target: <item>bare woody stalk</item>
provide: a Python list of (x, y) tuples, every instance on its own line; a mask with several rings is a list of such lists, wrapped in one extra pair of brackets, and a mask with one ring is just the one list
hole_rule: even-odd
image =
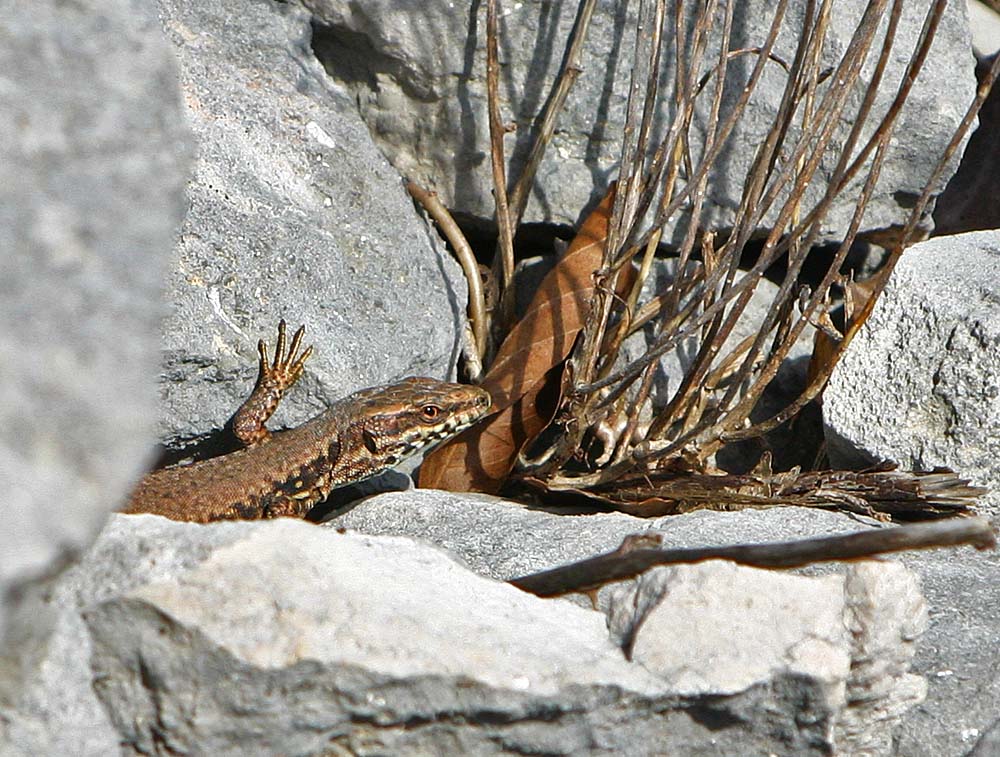
[[(660, 39), (648, 31), (662, 23), (663, 4), (642, 6), (622, 157), (622, 176), (597, 289), (583, 335), (570, 359), (570, 397), (559, 423), (563, 433), (550, 451), (525, 464), (518, 475), (530, 488), (593, 494), (632, 513), (645, 498), (683, 502), (702, 495), (719, 497), (722, 508), (743, 506), (719, 477), (712, 457), (725, 444), (758, 436), (787, 420), (819, 393), (837, 360), (875, 301), (871, 297), (857, 314), (846, 291), (848, 318), (843, 335), (836, 330), (830, 316), (834, 287), (849, 287), (838, 271), (856, 236), (892, 141), (894, 128), (908, 94), (923, 65), (946, 1), (933, 2), (887, 113), (866, 130), (894, 48), (904, 0), (869, 0), (842, 57), (832, 70), (821, 68), (833, 0), (807, 0), (794, 59), (787, 64), (772, 53), (786, 5), (779, 3), (766, 41), (759, 47), (729, 51), (732, 3), (723, 15), (707, 0), (687, 24), (680, 4), (675, 4), (674, 29), (692, 28), (687, 48), (677, 47), (674, 120), (647, 167), (649, 117), (657, 88), (647, 80), (644, 100), (639, 83), (658, 68)], [(708, 174), (767, 64), (780, 65), (787, 75), (781, 102), (753, 160), (733, 226), (716, 234), (701, 219)], [(802, 332), (812, 324), (834, 339), (833, 355), (801, 396), (768, 420), (752, 424), (749, 417)], [(622, 301), (612, 294), (613, 277), (639, 253), (648, 272), (652, 247), (671, 214), (683, 211), (687, 225), (673, 283), (644, 304), (638, 303), (638, 287)], [(863, 178), (847, 231), (817, 287), (808, 290), (797, 282), (808, 252), (820, 236), (823, 220), (837, 198), (854, 185)], [(649, 397), (659, 358), (680, 344), (696, 353), (681, 381), (639, 441), (639, 416)], [(785, 273), (757, 332), (733, 345), (728, 343), (766, 269), (784, 257)], [(919, 222), (933, 187), (970, 126), (1000, 65), (995, 64), (913, 211), (890, 259), (890, 270)], [(729, 60), (750, 53), (758, 59), (732, 111), (723, 115), (721, 105)], [(656, 322), (655, 341), (643, 356), (623, 368), (611, 368), (625, 335), (650, 322)], [(700, 160), (693, 159), (691, 124), (697, 97), (712, 97), (703, 125)], [(771, 229), (755, 264), (745, 273), (738, 269), (744, 246), (763, 225)], [(842, 503), (871, 495), (862, 475), (858, 497), (847, 489), (815, 493)], [(709, 74), (700, 70), (704, 47), (711, 35), (718, 39), (720, 50)], [(583, 443), (589, 431), (605, 445), (605, 453), (596, 460)], [(780, 479), (763, 460), (755, 479), (766, 487)], [(870, 76), (855, 111), (847, 112), (864, 68)], [(819, 165), (832, 159), (836, 165), (822, 186), (815, 186)], [(808, 493), (809, 476), (794, 471), (787, 474)], [(834, 140), (838, 123), (853, 123), (845, 139)], [(628, 502), (613, 491), (629, 477)], [(652, 225), (641, 229), (660, 191)], [(967, 508), (976, 494), (971, 492), (960, 501)], [(701, 476), (685, 490), (685, 476)], [(807, 204), (807, 189), (819, 196)]]
[(512, 315), (513, 297), (510, 291), (514, 268), (513, 231), (508, 200), (505, 165), (504, 136), (506, 132), (500, 115), (498, 37), (497, 22), (497, 0), (487, 0), (487, 90), (493, 181), (499, 239), (500, 285), (499, 319), (505, 331)]
[[(627, 383), (638, 375), (640, 370), (685, 338), (691, 336), (733, 302), (728, 321), (734, 325), (764, 270), (787, 248), (787, 244), (777, 244), (783, 222), (795, 207), (791, 205), (786, 208), (757, 265), (736, 284), (728, 283), (720, 298), (698, 316), (681, 325), (679, 329), (664, 330), (659, 343), (638, 361), (619, 372), (588, 386), (581, 387), (582, 392), (621, 382), (616, 392), (622, 391)], [(753, 191), (741, 204), (741, 211), (750, 208), (755, 211), (740, 224), (719, 256), (725, 261), (705, 282), (706, 291), (712, 289), (727, 271), (732, 271), (730, 264), (746, 239), (777, 194), (773, 185), (763, 201), (755, 199)], [(784, 123), (776, 123), (755, 168), (755, 177), (748, 184), (758, 192), (762, 191), (768, 170), (773, 161), (769, 156), (774, 154), (779, 144), (778, 138), (787, 128)], [(819, 134), (806, 134), (800, 141), (800, 155), (805, 145), (824, 146), (830, 139), (829, 114), (833, 107), (831, 103), (821, 110), (825, 119), (817, 118), (825, 126)], [(815, 150), (813, 160), (806, 164), (795, 184), (792, 194), (799, 196), (816, 169), (821, 151)], [(786, 120), (791, 117), (794, 100), (790, 98), (798, 89), (793, 76), (786, 93)], [(847, 61), (855, 69), (845, 72), (853, 81), (857, 76), (858, 48), (856, 44), (854, 58)], [(777, 187), (783, 186), (792, 176), (787, 171), (776, 182)], [(824, 211), (832, 199), (828, 197), (823, 206)], [(800, 47), (799, 61), (804, 55), (805, 49)], [(873, 29), (870, 22), (866, 29)]]
[(518, 226), (525, 210), (536, 173), (547, 147), (553, 136), (558, 117), (573, 86), (581, 71), (581, 54), (586, 41), (593, 12), (596, 5), (596, 0), (583, 0), (580, 5), (576, 21), (568, 42), (563, 64), (540, 120), (537, 133), (524, 168), (510, 195), (510, 216), (514, 229)]
[[(643, 169), (655, 106), (663, 22), (665, 15), (665, 0), (644, 0), (639, 9), (639, 25), (636, 36), (635, 63), (631, 82), (623, 140), (622, 176), (614, 201), (608, 236), (603, 253), (601, 270), (595, 273), (598, 282), (590, 304), (580, 348), (574, 351), (569, 366), (575, 382), (591, 380), (597, 368), (598, 351), (604, 340), (613, 301), (617, 277), (621, 269), (610, 266), (622, 235), (631, 225), (643, 176)], [(584, 427), (577, 426), (578, 435), (567, 430), (560, 442), (558, 453), (547, 456), (547, 466), (557, 466), (565, 461), (579, 443)], [(640, 94), (645, 89), (645, 99)]]
[(488, 323), (484, 293), (478, 264), (470, 245), (451, 215), (441, 202), (436, 192), (431, 192), (412, 181), (408, 181), (406, 187), (410, 195), (422, 205), (435, 221), (450, 243), (461, 266), (467, 282), (469, 319), (472, 327), (475, 352), (480, 362), (484, 358), (488, 335)]
[[(926, 208), (933, 188), (938, 182), (971, 126), (977, 114), (1000, 73), (1000, 56), (997, 56), (977, 89), (977, 95), (937, 164), (921, 195), (914, 206), (907, 223), (890, 253), (887, 262), (863, 308), (849, 324), (841, 340), (830, 357), (831, 366), (841, 357), (870, 313), (887, 283), (889, 275), (898, 261)], [(786, 422), (819, 394), (828, 379), (828, 373), (816, 377), (796, 400), (777, 414), (742, 430), (728, 432), (724, 438), (727, 442), (736, 441), (761, 435)]]
[(850, 534), (773, 543), (672, 549), (650, 548), (648, 537), (638, 542), (627, 539), (618, 550), (545, 571), (512, 579), (508, 582), (524, 591), (545, 597), (595, 590), (606, 584), (632, 578), (656, 566), (696, 563), (714, 559), (729, 560), (743, 565), (768, 569), (790, 569), (820, 562), (856, 560), (899, 551), (966, 545), (982, 550), (996, 547), (996, 536), (988, 519), (977, 517), (897, 527), (888, 527)]

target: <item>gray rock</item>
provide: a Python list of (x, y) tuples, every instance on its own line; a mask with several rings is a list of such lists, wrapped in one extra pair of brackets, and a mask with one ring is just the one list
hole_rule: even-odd
[[(44, 0), (28, 5), (0, 2), (0, 212), (0, 431), (0, 485), (4, 498), (4, 524), (0, 537), (0, 636), (15, 582), (54, 567), (69, 554), (86, 546), (146, 463), (156, 415), (155, 382), (160, 293), (172, 240), (183, 213), (183, 187), (191, 149), (181, 112), (175, 65), (150, 4), (117, 0), (66, 3)], [(20, 684), (0, 679), (0, 689)]]
[[(899, 595), (912, 597), (906, 572), (890, 566), (852, 579), (781, 576), (718, 563), (695, 567), (675, 582), (661, 612), (677, 610), (670, 602), (686, 596), (693, 617), (743, 623), (745, 590), (780, 582), (787, 594), (781, 614), (768, 616), (784, 633), (736, 635), (725, 645), (732, 660), (757, 660), (742, 677), (736, 667), (696, 663), (703, 672), (696, 688), (651, 661), (628, 661), (608, 634), (603, 614), (559, 600), (543, 600), (470, 572), (439, 551), (410, 539), (343, 534), (295, 520), (198, 526), (149, 516), (117, 515), (80, 563), (49, 584), (35, 587), (20, 605), (23, 616), (49, 615), (55, 620), (49, 637), (36, 640), (36, 674), (19, 694), (17, 709), (5, 713), (5, 754), (266, 753), (323, 754), (337, 748), (360, 753), (529, 753), (821, 754), (863, 743), (842, 729), (857, 646), (849, 637), (880, 633), (845, 603), (845, 596), (865, 597), (894, 617), (879, 619), (880, 627), (898, 628), (910, 611), (875, 594), (884, 581)], [(868, 645), (864, 660), (877, 656), (891, 669), (871, 698), (890, 702), (912, 690), (891, 682), (892, 662), (907, 650), (883, 633), (888, 646)], [(648, 617), (641, 633), (643, 655), (661, 644)], [(886, 723), (873, 723), (868, 730), (887, 735)], [(691, 661), (700, 648), (691, 635)], [(684, 655), (670, 634), (668, 646)], [(803, 696), (811, 703), (804, 721)]]
[(92, 546), (73, 567), (56, 577), (24, 587), (7, 625), (8, 655), (0, 661), (4, 670), (19, 672), (20, 687), (9, 691), (0, 713), (0, 755), (76, 754), (95, 755), (118, 753), (120, 739), (93, 689), (93, 675), (90, 664), (91, 643), (80, 612), (89, 605), (118, 596), (148, 582), (167, 580), (170, 576), (197, 566), (217, 547), (228, 545), (239, 538), (243, 525), (226, 523), (203, 529), (153, 516), (113, 516)]
[(795, 722), (779, 725), (778, 707), (761, 707), (768, 727), (796, 731), (805, 741), (822, 742), (833, 726), (838, 753), (890, 754), (892, 729), (907, 710), (924, 699), (926, 688), (923, 678), (907, 673), (916, 641), (926, 625), (927, 611), (915, 577), (902, 565), (867, 563), (849, 567), (846, 574), (812, 578), (756, 570), (729, 563), (708, 563), (652, 569), (614, 595), (609, 611), (609, 627), (633, 660), (671, 682), (686, 696), (717, 696), (720, 691), (743, 695), (758, 690), (758, 698), (788, 702)]
[(992, 726), (990, 730), (986, 733), (977, 741), (974, 749), (969, 753), (971, 757), (992, 757), (993, 755), (1000, 754), (1000, 720), (997, 720)]
[[(996, 461), (1000, 455), (1000, 291), (1000, 232), (991, 231), (936, 238), (914, 246), (903, 256), (874, 311), (834, 371), (824, 397), (824, 414), (831, 461), (838, 466), (892, 459), (903, 468), (928, 470), (944, 465), (993, 490), (1000, 486), (1000, 473)], [(1000, 499), (994, 493), (984, 500), (984, 511), (1000, 513)]]
[[(460, 8), (449, 2), (401, 2), (382, 0), (362, 4), (336, 0), (305, 0), (320, 24), (315, 45), (328, 70), (355, 91), (365, 120), (384, 151), (402, 173), (435, 186), (450, 207), (481, 217), (491, 218), (493, 209), (485, 87), (485, 3)], [(573, 223), (616, 174), (633, 56), (636, 5), (607, 4), (595, 10), (580, 73), (538, 175), (525, 220)], [(927, 62), (896, 125), (899, 138), (885, 164), (862, 230), (883, 228), (900, 223), (972, 99), (975, 85), (965, 4), (949, 4)], [(503, 117), (518, 127), (505, 146), (512, 163), (507, 176), (517, 176), (530, 148), (534, 123), (561, 64), (564, 45), (576, 17), (577, 5), (536, 1), (504, 4), (500, 23), (501, 95)], [(724, 227), (732, 219), (749, 166), (779, 103), (786, 75), (778, 65), (767, 67), (755, 96), (708, 179), (707, 219)], [(903, 10), (895, 45), (874, 110), (873, 125), (895, 95), (906, 62), (920, 32), (926, 7), (909, 3)], [(738, 4), (731, 43), (733, 49), (764, 44), (774, 5), (766, 2)], [(847, 46), (864, 6), (839, 3), (832, 11), (823, 65), (833, 65)], [(806, 3), (790, 3), (774, 52), (791, 62)], [(721, 114), (728, 114), (752, 68), (752, 60), (743, 57), (730, 65)], [(840, 200), (830, 212), (823, 233), (826, 239), (841, 239), (853, 209), (853, 200)], [(699, 100), (690, 141), (697, 156), (711, 104), (710, 88)], [(807, 195), (810, 203), (819, 198), (837, 159), (827, 157)], [(852, 98), (832, 143), (842, 145), (861, 99), (860, 92)], [(663, 92), (656, 116), (660, 134), (670, 123), (671, 93)], [(673, 47), (666, 45), (661, 81), (672, 82)], [(714, 34), (705, 52), (703, 67), (707, 72), (718, 58)]]
[(444, 376), (453, 370), (464, 313), (465, 285), (459, 268), (444, 251), (434, 232), (419, 218), (396, 173), (375, 147), (349, 93), (333, 85), (310, 50), (310, 15), (295, 4), (225, 2), (209, 4), (161, 0), (162, 22), (180, 60), (182, 89), (200, 149), (195, 175), (189, 187), (189, 206), (167, 295), (172, 307), (164, 327), (164, 436), (172, 442), (221, 426), (243, 400), (256, 375), (256, 340), (273, 341), (278, 318), (308, 326), (307, 342), (318, 347), (301, 382), (274, 419), (277, 426), (294, 425), (351, 391), (410, 375)]
[[(481, 574), (505, 580), (617, 548), (625, 535), (655, 529), (662, 534), (665, 546), (679, 547), (779, 541), (847, 532), (878, 525), (867, 519), (814, 509), (790, 508), (725, 513), (705, 511), (644, 521), (618, 513), (569, 516), (521, 506), (495, 498), (419, 490), (403, 494), (385, 494), (368, 500), (332, 520), (328, 525), (379, 534), (412, 535), (443, 547)], [(917, 648), (912, 671), (927, 678), (927, 701), (909, 710), (897, 732), (898, 754), (914, 757), (966, 753), (993, 724), (1000, 705), (1000, 684), (994, 674), (996, 649), (1000, 647), (1000, 556), (964, 548), (908, 553), (883, 561), (899, 561), (919, 576), (929, 609), (930, 623)], [(821, 565), (800, 572), (819, 576), (837, 568)], [(597, 597), (601, 608), (609, 606), (608, 586)], [(881, 594), (881, 602), (891, 603), (891, 598)]]
[(412, 491), (387, 493), (360, 502), (346, 512), (338, 513), (323, 524), (328, 527), (344, 528), (374, 535), (398, 535), (422, 539), (448, 551), (481, 575), (500, 580), (505, 580), (577, 560), (616, 548), (625, 537), (647, 527), (647, 522), (621, 513), (590, 515), (557, 515), (492, 496), (418, 489)]

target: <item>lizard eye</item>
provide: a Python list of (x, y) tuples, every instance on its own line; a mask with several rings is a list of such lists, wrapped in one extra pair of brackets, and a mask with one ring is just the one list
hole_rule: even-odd
[(440, 416), (441, 408), (435, 405), (430, 404), (422, 407), (421, 410), (421, 415), (424, 421), (434, 421)]

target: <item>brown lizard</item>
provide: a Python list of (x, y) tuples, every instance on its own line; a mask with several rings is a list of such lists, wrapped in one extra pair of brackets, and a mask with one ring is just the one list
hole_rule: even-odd
[(233, 431), (246, 447), (220, 457), (154, 471), (140, 481), (124, 511), (128, 513), (153, 513), (177, 520), (203, 522), (232, 519), (258, 519), (284, 516), (303, 517), (313, 505), (323, 501), (332, 489), (360, 481), (386, 471), (410, 455), (458, 433), (489, 412), (491, 397), (484, 389), (427, 378), (407, 378), (395, 384), (361, 390), (332, 404), (324, 413), (298, 427), (272, 434), (265, 426), (284, 393), (300, 376), (312, 346), (298, 354), (305, 328), (299, 327), (286, 354), (285, 321), (280, 321), (273, 363), (269, 363), (266, 343), (259, 341), (259, 375), (252, 393), (233, 417)]

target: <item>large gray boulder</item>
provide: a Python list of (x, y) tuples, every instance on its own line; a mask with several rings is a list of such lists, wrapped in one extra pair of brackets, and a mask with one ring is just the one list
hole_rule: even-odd
[[(868, 319), (834, 371), (824, 395), (824, 415), (831, 462), (840, 467), (891, 459), (905, 469), (929, 470), (944, 465), (993, 490), (1000, 487), (1000, 364), (1000, 231), (984, 231), (928, 240), (909, 249), (894, 270), (888, 286)], [(985, 511), (1000, 513), (1000, 499), (993, 493), (984, 500)]]
[[(183, 186), (192, 148), (181, 111), (175, 66), (153, 7), (125, 0), (83, 0), (73, 3), (44, 0), (34, 3), (0, 2), (0, 287), (0, 483), (5, 521), (0, 535), (0, 636), (14, 583), (50, 569), (87, 545), (146, 464), (156, 416), (155, 380), (162, 285), (174, 236), (183, 214)], [(0, 688), (17, 685), (0, 671)]]
[[(791, 507), (733, 512), (699, 511), (684, 515), (644, 520), (618, 513), (565, 515), (517, 505), (497, 498), (421, 490), (374, 497), (335, 517), (328, 525), (374, 534), (414, 536), (445, 548), (478, 573), (504, 580), (616, 549), (627, 534), (651, 530), (660, 533), (665, 546), (680, 547), (780, 541), (829, 535), (882, 526), (868, 519), (827, 511)], [(914, 757), (966, 753), (995, 721), (1000, 705), (1000, 686), (994, 673), (996, 649), (1000, 648), (1000, 558), (994, 553), (965, 548), (900, 554), (884, 562), (898, 561), (917, 574), (929, 609), (929, 625), (916, 644), (911, 672), (925, 677), (928, 695), (924, 703), (907, 711), (895, 733), (899, 754)], [(873, 641), (858, 641), (866, 650), (877, 646), (878, 628), (892, 636), (902, 628), (886, 620), (886, 615), (899, 617), (895, 602), (909, 603), (909, 589), (879, 595), (861, 606), (871, 611)], [(900, 678), (902, 657), (885, 657), (887, 646), (875, 655), (886, 665), (880, 668), (888, 677), (868, 678), (869, 663), (858, 667), (858, 682), (876, 692), (887, 682), (911, 692), (912, 679)], [(887, 702), (913, 702), (909, 699), (886, 700), (877, 695), (857, 702), (848, 719), (857, 724), (888, 711)], [(607, 612), (618, 590), (613, 585), (598, 593), (598, 605)], [(884, 737), (889, 725), (879, 721), (869, 733), (876, 741)], [(838, 566), (817, 566), (799, 572), (822, 576)], [(590, 599), (571, 594), (583, 606), (590, 606)], [(772, 595), (756, 594), (761, 602), (773, 601)], [(917, 626), (910, 625), (907, 635), (911, 638)], [(912, 639), (903, 646), (913, 651)]]
[[(856, 567), (845, 575), (793, 576), (714, 563), (651, 574), (642, 585), (616, 588), (609, 615), (561, 600), (543, 600), (473, 572), (433, 546), (407, 538), (344, 533), (296, 520), (202, 525), (171, 522), (158, 517), (117, 515), (77, 566), (25, 596), (13, 627), (43, 614), (53, 618), (52, 633), (35, 648), (36, 674), (6, 714), (5, 754), (207, 753), (218, 754), (428, 753), (675, 754), (828, 754), (833, 752), (885, 754), (894, 720), (922, 696), (922, 681), (905, 672), (926, 611), (912, 575), (898, 565)], [(630, 661), (622, 647), (624, 634), (630, 638)]]
[[(400, 172), (436, 188), (452, 208), (482, 218), (492, 218), (493, 208), (485, 77), (485, 3), (463, 5), (445, 1), (379, 0), (357, 3), (340, 0), (303, 0), (316, 14), (315, 47), (330, 73), (353, 90), (372, 134)], [(636, 4), (597, 4), (580, 64), (582, 68), (537, 175), (525, 219), (572, 224), (617, 174), (634, 51)], [(897, 121), (895, 140), (864, 218), (862, 231), (889, 227), (902, 221), (973, 97), (976, 83), (965, 4), (949, 3), (924, 69)], [(563, 61), (563, 48), (576, 18), (578, 4), (529, 1), (500, 3), (501, 106), (504, 120), (517, 126), (505, 145), (512, 164), (507, 176), (516, 176), (526, 160), (534, 134), (535, 121)], [(706, 198), (706, 221), (723, 227), (732, 221), (748, 169), (779, 104), (786, 77), (781, 66), (769, 65), (752, 100), (710, 175)], [(904, 4), (895, 43), (866, 134), (870, 134), (892, 101), (923, 24), (926, 4)], [(731, 49), (763, 45), (773, 16), (774, 3), (758, 0), (736, 4)], [(833, 4), (822, 65), (833, 66), (845, 50), (865, 6), (857, 3)], [(672, 117), (674, 46), (668, 42), (663, 56), (662, 89), (656, 119), (659, 135), (665, 132)], [(791, 2), (774, 53), (791, 63), (807, 2)], [(828, 240), (843, 238), (860, 182), (832, 207), (822, 234)], [(723, 119), (737, 99), (755, 61), (743, 56), (730, 65), (721, 112)], [(711, 87), (699, 99), (690, 142), (697, 160), (712, 100)], [(808, 204), (820, 198), (837, 159), (827, 157), (805, 196)], [(852, 126), (862, 92), (857, 93), (842, 118), (832, 144), (842, 144)], [(718, 59), (718, 31), (708, 41), (701, 69), (707, 73)], [(870, 78), (872, 64), (861, 77), (861, 92)]]
[(182, 92), (199, 147), (194, 177), (188, 188), (189, 205), (167, 291), (170, 311), (164, 325), (163, 436), (169, 443), (220, 427), (249, 392), (256, 374), (256, 344), (260, 337), (273, 343), (278, 318), (307, 325), (307, 342), (317, 345), (300, 386), (290, 394), (275, 420), (277, 426), (296, 424), (350, 391), (410, 375), (444, 376), (454, 370), (465, 303), (465, 286), (461, 271), (414, 209), (397, 174), (374, 145), (350, 94), (331, 80), (312, 53), (310, 15), (296, 4), (225, 2), (205, 4), (162, 0), (159, 5), (163, 23), (180, 64)]

